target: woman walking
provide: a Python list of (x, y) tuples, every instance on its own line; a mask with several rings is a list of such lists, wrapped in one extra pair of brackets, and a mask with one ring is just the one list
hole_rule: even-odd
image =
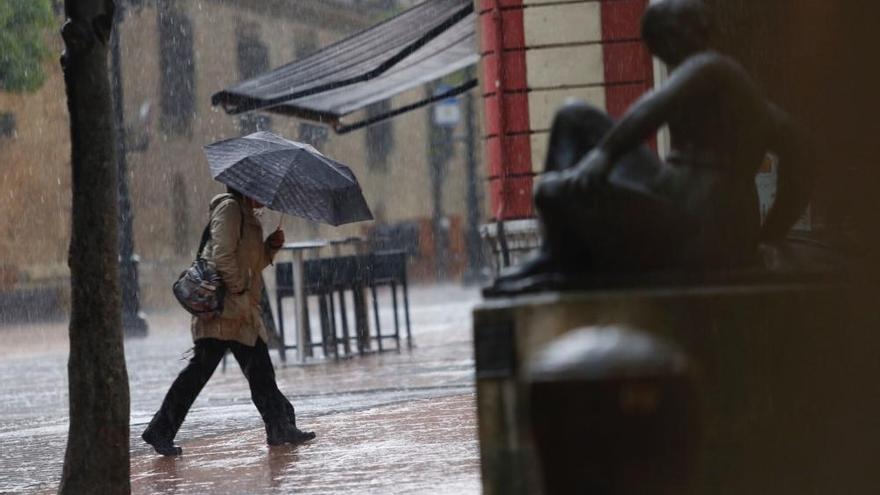
[(298, 444), (315, 438), (315, 433), (297, 430), (293, 406), (278, 389), (267, 346), (268, 339), (260, 311), (262, 284), (261, 273), (284, 243), (284, 232), (279, 228), (264, 241), (261, 223), (254, 213), (262, 204), (230, 188), (229, 193), (216, 196), (210, 203), (209, 238), (204, 248), (203, 258), (214, 263), (226, 286), (226, 292), (222, 314), (215, 318), (193, 317), (191, 327), (194, 344), (194, 354), (189, 363), (172, 384), (161, 406), (141, 437), (160, 454), (168, 456), (179, 455), (183, 452), (173, 441), (190, 407), (214, 371), (227, 350), (231, 351), (248, 381), (252, 400), (264, 421), (268, 445)]

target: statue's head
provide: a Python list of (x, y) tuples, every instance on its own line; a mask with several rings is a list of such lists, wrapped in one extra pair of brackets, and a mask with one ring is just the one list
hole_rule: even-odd
[(675, 66), (679, 64), (689, 56), (707, 48), (711, 27), (711, 21), (707, 7), (699, 0), (661, 0), (650, 5), (642, 19), (642, 37), (652, 53), (669, 65)]

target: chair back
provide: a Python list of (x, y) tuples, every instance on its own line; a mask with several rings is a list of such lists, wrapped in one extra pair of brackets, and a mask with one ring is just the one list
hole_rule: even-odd
[(369, 255), (370, 263), (370, 279), (371, 283), (393, 282), (403, 282), (406, 278), (406, 268), (408, 253), (400, 250), (373, 253)]
[(292, 262), (275, 262), (275, 279), (277, 295), (279, 297), (290, 297), (294, 295), (294, 284)]

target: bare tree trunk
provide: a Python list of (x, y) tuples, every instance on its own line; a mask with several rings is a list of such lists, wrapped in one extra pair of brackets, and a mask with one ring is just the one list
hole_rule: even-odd
[(121, 325), (118, 255), (117, 179), (111, 92), (108, 69), (108, 52), (114, 5), (111, 0), (65, 0), (66, 21), (62, 30), (66, 50), (61, 60), (67, 92), (72, 148), (72, 231), (68, 262), (71, 270), (71, 302), (69, 376), (70, 423), (67, 448), (59, 494), (105, 494), (130, 493), (129, 438), (129, 394)]

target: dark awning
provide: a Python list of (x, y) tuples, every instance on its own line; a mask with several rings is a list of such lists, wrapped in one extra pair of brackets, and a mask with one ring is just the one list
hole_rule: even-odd
[[(329, 46), (301, 60), (295, 61), (213, 95), (211, 104), (220, 105), (230, 114), (261, 110), (320, 121), (338, 126), (341, 117), (420, 85), (445, 76), (477, 62), (473, 0), (429, 0), (375, 26)], [(411, 109), (474, 86), (476, 81), (468, 81), (448, 93), (405, 107)], [(403, 113), (398, 109), (390, 114)]]

